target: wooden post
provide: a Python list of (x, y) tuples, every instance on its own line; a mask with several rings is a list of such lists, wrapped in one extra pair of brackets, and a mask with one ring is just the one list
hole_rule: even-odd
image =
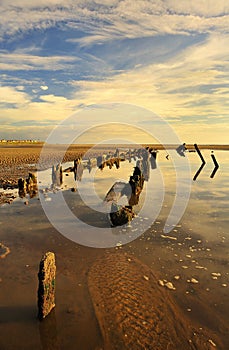
[(23, 178), (19, 178), (18, 183), (18, 187), (20, 191), (26, 190), (26, 182)]
[(51, 311), (55, 306), (55, 277), (56, 271), (55, 258), (55, 254), (52, 252), (47, 252), (43, 257), (40, 262), (38, 277), (39, 281), (38, 292), (38, 318), (41, 320), (45, 318)]
[(52, 167), (52, 180), (53, 186), (61, 186), (63, 181), (63, 174), (62, 174), (63, 172), (61, 164), (60, 163), (55, 166), (54, 164)]
[(21, 198), (25, 197), (26, 193), (26, 183), (25, 179), (21, 178), (19, 178), (18, 181), (18, 189), (19, 197)]

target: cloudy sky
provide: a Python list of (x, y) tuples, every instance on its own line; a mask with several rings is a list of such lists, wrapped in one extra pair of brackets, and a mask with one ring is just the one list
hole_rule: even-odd
[[(124, 103), (136, 105), (148, 109), (167, 121), (184, 142), (211, 143), (228, 143), (229, 89), (229, 0), (223, 0), (76, 0), (0, 0), (1, 13), (0, 36), (0, 64), (1, 74), (0, 97), (0, 138), (32, 138), (44, 140), (56, 124), (86, 106), (96, 106), (106, 103)], [(115, 121), (115, 113), (107, 112), (107, 122)], [(132, 123), (127, 112), (125, 123)]]

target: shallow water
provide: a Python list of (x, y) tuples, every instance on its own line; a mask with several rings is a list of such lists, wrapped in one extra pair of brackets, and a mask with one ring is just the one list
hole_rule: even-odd
[[(200, 329), (209, 329), (218, 348), (225, 349), (229, 346), (228, 332), (229, 310), (228, 292), (229, 284), (229, 253), (228, 210), (229, 154), (225, 151), (214, 151), (220, 167), (214, 178), (209, 178), (214, 167), (210, 155), (210, 151), (202, 151), (207, 163), (195, 182), (191, 180), (201, 163), (197, 153), (187, 153), (185, 158), (190, 160), (191, 170), (190, 175), (191, 191), (189, 202), (181, 219), (177, 222), (178, 217), (177, 210), (171, 232), (164, 233), (163, 229), (176, 194), (176, 182), (175, 175), (179, 172), (178, 185), (183, 189), (178, 205), (178, 210), (183, 211), (184, 197), (189, 184), (185, 176), (185, 168), (180, 157), (175, 172), (171, 159), (167, 160), (165, 152), (160, 151), (157, 157), (157, 168), (150, 171), (149, 181), (145, 182), (143, 191), (140, 196), (139, 204), (134, 207), (137, 217), (128, 225), (111, 229), (107, 214), (109, 207), (103, 203), (104, 197), (116, 180), (128, 182), (135, 163), (121, 162), (120, 169), (112, 168), (85, 170), (81, 181), (76, 184), (72, 173), (64, 174), (62, 190), (47, 190), (38, 197), (30, 198), (27, 194), (28, 205), (24, 205), (25, 198), (19, 198), (10, 205), (6, 204), (0, 207), (0, 241), (10, 248), (11, 252), (6, 258), (1, 260), (0, 271), (0, 305), (0, 349), (98, 349), (102, 347), (102, 339), (87, 287), (87, 276), (88, 270), (98, 256), (102, 255), (105, 249), (90, 247), (78, 244), (91, 242), (90, 246), (110, 247), (106, 251), (122, 250), (134, 255), (158, 273), (159, 278), (172, 282), (176, 289), (170, 291), (181, 309), (191, 321), (197, 323)], [(55, 311), (41, 325), (36, 319), (36, 298), (38, 265), (42, 254), (48, 250), (55, 251), (57, 262), (57, 299)], [(47, 208), (55, 208), (54, 219), (65, 229), (73, 219), (71, 214), (81, 219), (71, 225), (76, 229), (68, 234), (73, 240), (66, 239), (67, 235), (60, 234), (50, 223), (44, 213), (41, 203)], [(50, 169), (39, 174), (39, 190), (48, 188), (52, 185)], [(60, 200), (62, 195), (70, 211), (69, 217), (64, 215)], [(127, 204), (127, 198), (121, 198), (120, 203)], [(76, 192), (70, 191), (74, 187), (78, 187)], [(199, 283), (191, 283), (193, 277)], [(80, 193), (87, 205), (81, 201)], [(222, 344), (217, 343), (216, 339), (221, 339)], [(67, 167), (73, 164), (65, 164), (63, 168)]]

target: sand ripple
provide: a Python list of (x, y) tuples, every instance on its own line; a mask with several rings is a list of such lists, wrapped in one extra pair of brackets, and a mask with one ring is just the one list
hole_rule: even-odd
[(97, 260), (89, 271), (88, 280), (89, 288), (96, 314), (104, 340), (104, 349), (116, 350), (129, 349), (174, 349), (201, 349), (199, 350), (212, 349), (212, 345), (209, 341), (209, 337), (205, 334), (198, 332), (196, 327), (181, 313), (180, 309), (176, 306), (171, 297), (172, 292), (161, 288), (158, 284), (158, 279), (151, 269), (135, 258), (124, 253), (117, 252), (117, 253), (106, 254), (104, 257)]

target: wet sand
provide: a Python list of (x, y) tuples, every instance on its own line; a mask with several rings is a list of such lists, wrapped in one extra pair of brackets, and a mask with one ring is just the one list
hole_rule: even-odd
[[(228, 289), (220, 286), (226, 282), (225, 277), (228, 272), (228, 260), (221, 257), (221, 246), (205, 242), (194, 232), (187, 234), (187, 227), (178, 228), (178, 241), (163, 237), (163, 222), (156, 223), (142, 236), (133, 242), (124, 246), (110, 249), (96, 249), (84, 247), (68, 240), (58, 233), (48, 221), (41, 207), (37, 205), (37, 198), (33, 198), (27, 207), (16, 201), (10, 206), (1, 208), (0, 239), (11, 251), (1, 262), (0, 269), (0, 350), (55, 349), (105, 349), (155, 349), (159, 350), (170, 349), (218, 349), (225, 350), (229, 347), (228, 309), (229, 311)], [(38, 265), (42, 255), (48, 250), (56, 252), (57, 276), (56, 309), (42, 324), (37, 321), (37, 309), (36, 302)], [(172, 291), (158, 284), (165, 279), (172, 282), (176, 289)], [(212, 274), (219, 271), (223, 275), (216, 280), (212, 279)], [(200, 282), (196, 284), (188, 282), (192, 277)], [(69, 191), (67, 195), (74, 199), (74, 194)], [(174, 279), (175, 275), (179, 275), (179, 280)], [(8, 161), (7, 166), (11, 167), (12, 163)], [(27, 176), (28, 167), (25, 171)]]
[(210, 338), (210, 332), (200, 331), (197, 325), (190, 321), (174, 302), (171, 292), (159, 286), (159, 279), (156, 273), (133, 255), (121, 252), (112, 253), (108, 253), (103, 257), (97, 260), (89, 272), (89, 288), (92, 298), (93, 303), (103, 336), (104, 342), (104, 349), (112, 349), (116, 350), (123, 349), (178, 349), (182, 350), (189, 349), (212, 349), (212, 344)]
[[(163, 223), (155, 224), (141, 237), (125, 246), (108, 249), (96, 249), (84, 247), (68, 240), (56, 231), (47, 220), (41, 207), (37, 207), (37, 199), (33, 198), (28, 206), (24, 206), (20, 201), (1, 209), (1, 221), (7, 213), (7, 223), (1, 222), (1, 242), (12, 250), (0, 263), (0, 298), (1, 302), (0, 315), (0, 350), (23, 349), (70, 349), (154, 349), (215, 349), (227, 350), (229, 343), (228, 330), (228, 289), (222, 287), (228, 270), (228, 260), (221, 258), (220, 247), (203, 242), (199, 243), (200, 237), (194, 233), (187, 235), (184, 228), (179, 230), (178, 241), (161, 238)], [(39, 323), (37, 319), (36, 295), (38, 286), (37, 275), (40, 258), (47, 251), (55, 251), (57, 264), (56, 293), (56, 308), (44, 322)], [(172, 291), (158, 284), (160, 280), (165, 280), (172, 282), (176, 289)], [(199, 247), (200, 251), (192, 252), (192, 260), (187, 256), (191, 247)], [(222, 276), (213, 281), (211, 273), (220, 271)], [(194, 285), (186, 281), (194, 276), (200, 283)], [(68, 191), (69, 196), (74, 198), (75, 194)], [(174, 275), (180, 275), (180, 280), (174, 279)], [(207, 270), (197, 268), (195, 266), (204, 266)], [(190, 240), (184, 239), (191, 236)]]
[[(211, 280), (211, 271), (221, 271), (223, 276), (227, 270), (221, 258), (214, 262), (214, 270), (209, 261), (208, 271), (206, 278), (202, 270), (196, 269), (194, 264), (189, 261), (177, 262), (174, 253), (185, 256), (187, 247), (181, 246), (171, 252), (171, 245), (160, 239), (159, 233), (152, 237), (149, 232), (132, 243), (122, 247), (109, 249), (94, 249), (81, 246), (66, 239), (52, 228), (45, 218), (45, 214), (32, 203), (27, 207), (14, 203), (9, 209), (17, 212), (17, 217), (9, 215), (7, 230), (1, 233), (1, 240), (11, 249), (11, 253), (1, 261), (0, 276), (1, 280), (0, 297), (1, 302), (0, 315), (0, 346), (1, 350), (28, 349), (105, 349), (184, 349), (217, 349), (226, 350), (229, 344), (228, 333), (228, 294), (226, 288), (214, 290), (219, 281)], [(56, 293), (56, 308), (44, 322), (38, 323), (37, 318), (36, 296), (38, 283), (37, 276), (39, 261), (42, 255), (48, 250), (55, 251), (57, 264)], [(164, 279), (171, 281), (177, 290), (170, 290), (159, 285), (159, 281)], [(191, 284), (186, 281), (191, 275), (199, 280), (199, 284)], [(25, 211), (27, 216), (27, 224), (23, 223)], [(39, 228), (34, 229), (36, 221), (40, 222)], [(180, 275), (180, 280), (176, 281), (173, 276)], [(158, 233), (162, 230), (156, 225)], [(189, 268), (183, 269), (183, 264)], [(152, 241), (147, 240), (150, 236)]]
[[(39, 161), (40, 154), (42, 150), (43, 144), (31, 145), (21, 144), (23, 145), (13, 145), (6, 146), (0, 146), (0, 188), (5, 184), (17, 185), (18, 178), (28, 176), (28, 172), (37, 170), (37, 165)], [(47, 148), (43, 157), (43, 161), (47, 168), (60, 161), (60, 153), (63, 147), (54, 145)], [(68, 161), (72, 161), (83, 154), (88, 150), (87, 146), (83, 147), (70, 147), (68, 151), (63, 160), (64, 162)]]

